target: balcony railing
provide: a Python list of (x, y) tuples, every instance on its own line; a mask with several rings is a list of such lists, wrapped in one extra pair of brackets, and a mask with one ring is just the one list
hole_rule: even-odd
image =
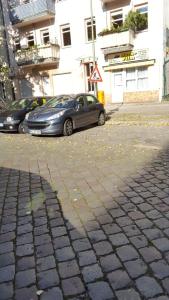
[(110, 33), (100, 37), (100, 43), (101, 49), (102, 49), (104, 54), (113, 53), (119, 52), (119, 48), (120, 50), (120, 51), (124, 48), (125, 50), (129, 50), (133, 48), (134, 42), (134, 33), (132, 30), (128, 30), (126, 31), (115, 33)]
[(18, 65), (19, 66), (26, 66), (43, 64), (54, 64), (58, 62), (59, 58), (59, 48), (58, 44), (49, 44), (45, 45), (41, 45), (39, 46), (26, 49), (24, 49), (16, 51), (15, 58)]
[(33, 20), (33, 22), (37, 22), (45, 20), (51, 18), (53, 18), (55, 14), (55, 8), (54, 1), (52, 0), (34, 0), (34, 1), (16, 6), (17, 7), (12, 8), (10, 12), (11, 18), (12, 23), (18, 27), (19, 27), (31, 24)]

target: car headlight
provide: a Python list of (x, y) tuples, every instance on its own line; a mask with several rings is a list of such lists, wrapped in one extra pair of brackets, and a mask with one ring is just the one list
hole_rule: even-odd
[(14, 118), (10, 116), (9, 117), (8, 116), (6, 120), (9, 124), (10, 123), (14, 121)]
[(59, 112), (49, 117), (48, 116), (48, 120), (53, 120), (60, 117), (64, 114), (64, 111), (60, 111), (62, 112)]
[(27, 113), (25, 117), (25, 120), (29, 120), (28, 119), (30, 113)]

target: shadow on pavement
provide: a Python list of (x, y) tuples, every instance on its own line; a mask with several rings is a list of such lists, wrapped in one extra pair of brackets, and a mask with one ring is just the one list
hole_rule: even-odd
[(169, 155), (168, 149), (147, 165), (143, 169), (123, 180), (124, 185), (112, 184), (112, 194), (109, 198), (95, 199), (89, 194), (87, 200), (77, 196), (77, 190), (71, 198), (57, 196), (57, 182), (48, 181), (37, 174), (9, 168), (0, 168), (0, 200), (1, 222), (0, 247), (0, 299), (31, 300), (87, 299), (100, 300), (113, 299), (126, 300), (149, 299), (168, 299), (169, 289)]

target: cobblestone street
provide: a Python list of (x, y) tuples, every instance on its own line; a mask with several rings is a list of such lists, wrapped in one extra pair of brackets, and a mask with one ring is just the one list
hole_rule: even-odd
[(165, 300), (169, 299), (169, 126), (132, 126), (114, 125), (108, 123), (102, 127), (93, 127), (75, 132), (71, 137), (35, 137), (27, 135), (11, 134), (0, 134), (0, 275), (0, 300), (54, 300), (69, 299), (76, 300), (80, 299), (105, 300), (111, 299), (126, 300), (150, 299)]

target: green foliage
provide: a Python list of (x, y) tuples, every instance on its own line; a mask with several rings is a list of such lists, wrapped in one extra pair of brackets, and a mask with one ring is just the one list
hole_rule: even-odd
[(123, 25), (119, 26), (113, 26), (112, 24), (111, 28), (106, 28), (101, 31), (98, 35), (99, 36), (103, 36), (109, 34), (121, 32), (129, 30), (129, 29), (134, 31), (135, 32), (146, 29), (148, 26), (148, 21), (147, 14), (141, 14), (137, 11), (130, 11), (127, 16)]
[(130, 11), (126, 18), (125, 23), (124, 21), (123, 27), (129, 29), (133, 30), (135, 32), (146, 29), (148, 25), (148, 21), (147, 14), (141, 14), (137, 11)]

